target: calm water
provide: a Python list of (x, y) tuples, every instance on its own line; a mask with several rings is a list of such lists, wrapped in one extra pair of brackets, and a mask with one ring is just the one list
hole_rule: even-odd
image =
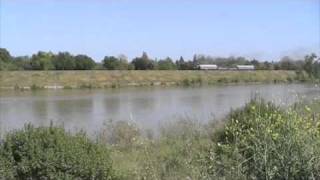
[(258, 95), (266, 99), (282, 105), (288, 105), (302, 98), (305, 99), (320, 98), (320, 88), (314, 85), (295, 85), (247, 85), (208, 87), (188, 88), (142, 88), (110, 90), (61, 90), (39, 91), (34, 92), (28, 91), (23, 92), (11, 91), (4, 91), (0, 92), (0, 126), (1, 130), (9, 130), (22, 127), (25, 123), (30, 122), (36, 125), (49, 125), (51, 120), (55, 124), (63, 125), (67, 128), (73, 130), (85, 129), (88, 133), (98, 131), (107, 120), (124, 120), (133, 121), (147, 128), (156, 128), (163, 123), (167, 121), (173, 121), (182, 118), (190, 117), (205, 122), (212, 119), (218, 119), (224, 116), (233, 108), (241, 107), (254, 96)]

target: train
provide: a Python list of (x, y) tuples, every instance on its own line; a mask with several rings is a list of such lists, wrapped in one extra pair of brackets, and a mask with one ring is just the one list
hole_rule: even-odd
[(255, 66), (253, 65), (237, 65), (233, 68), (219, 67), (218, 65), (212, 64), (200, 64), (199, 66), (198, 64), (198, 69), (201, 70), (239, 70), (237, 71), (244, 70), (246, 71), (255, 70)]

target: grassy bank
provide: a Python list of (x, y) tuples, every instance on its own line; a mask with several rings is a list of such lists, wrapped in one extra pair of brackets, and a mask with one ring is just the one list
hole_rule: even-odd
[(135, 179), (166, 179), (170, 180), (179, 179), (290, 179), (320, 179), (320, 102), (316, 101), (311, 104), (299, 103), (288, 109), (284, 109), (263, 101), (252, 101), (244, 107), (231, 112), (221, 124), (214, 123), (200, 124), (192, 120), (181, 120), (162, 128), (159, 138), (153, 138), (139, 129), (136, 125), (123, 122), (112, 122), (98, 134), (95, 140), (90, 140), (83, 134), (73, 134), (67, 133), (61, 128), (52, 127), (46, 128), (36, 128), (28, 126), (22, 130), (9, 133), (0, 144), (0, 177), (7, 179)]
[(67, 89), (70, 88), (112, 88), (134, 86), (167, 86), (180, 85), (187, 86), (205, 84), (234, 83), (273, 83), (281, 82), (283, 83), (301, 80), (294, 71), (0, 71), (0, 89), (20, 89), (63, 88)]

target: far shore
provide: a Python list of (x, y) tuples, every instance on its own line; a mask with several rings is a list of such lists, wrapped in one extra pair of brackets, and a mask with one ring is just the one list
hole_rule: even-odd
[(127, 70), (123, 71), (110, 71), (96, 70), (94, 71), (0, 71), (0, 89), (17, 90), (53, 89), (78, 89), (111, 88), (136, 87), (143, 86), (191, 86), (208, 85), (231, 84), (248, 84), (255, 83), (259, 84), (264, 83), (285, 83), (302, 82), (294, 71), (285, 71), (281, 70), (275, 71), (206, 71), (193, 70), (179, 71), (156, 70), (142, 71), (131, 71)]

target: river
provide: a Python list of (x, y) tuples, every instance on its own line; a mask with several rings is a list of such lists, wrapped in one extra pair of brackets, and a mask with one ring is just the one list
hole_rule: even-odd
[(297, 84), (272, 84), (268, 85), (234, 85), (216, 86), (185, 88), (181, 87), (159, 88), (138, 88), (99, 90), (50, 90), (28, 91), (0, 91), (0, 127), (2, 132), (22, 127), (26, 123), (31, 123), (37, 126), (48, 125), (52, 122), (57, 125), (61, 125), (70, 130), (78, 130), (82, 129), (90, 133), (95, 132), (101, 128), (104, 123), (109, 120), (119, 121), (120, 120), (132, 121), (146, 128), (156, 129), (163, 123), (185, 118), (191, 118), (203, 122), (220, 119), (233, 109), (241, 107), (252, 98), (258, 96), (282, 106), (287, 106), (301, 99), (311, 99), (320, 97), (320, 89), (317, 85)]

